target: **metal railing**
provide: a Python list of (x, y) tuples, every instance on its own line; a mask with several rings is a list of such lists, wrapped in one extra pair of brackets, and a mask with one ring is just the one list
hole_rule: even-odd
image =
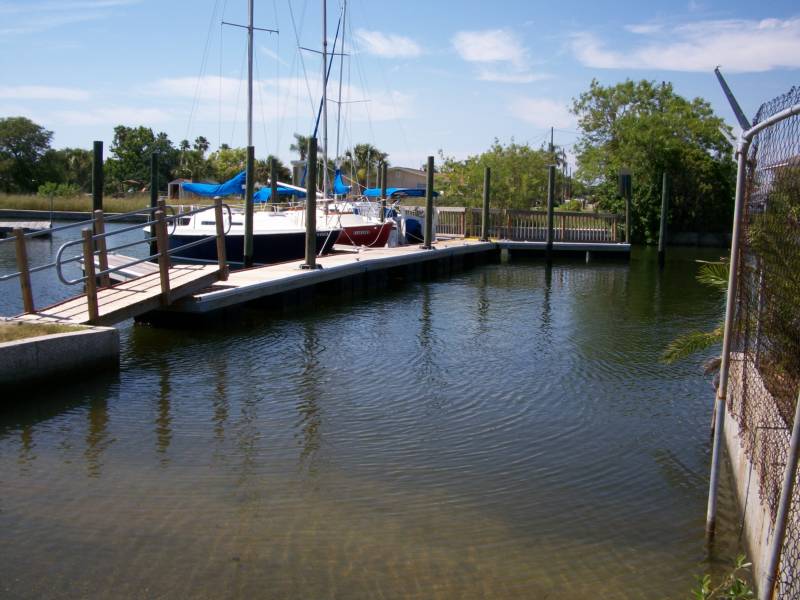
[[(0, 276), (0, 282), (19, 278), (24, 313), (36, 312), (31, 283), (31, 274), (53, 268), (59, 280), (66, 285), (86, 284), (87, 303), (91, 322), (98, 318), (97, 293), (99, 283), (101, 288), (110, 286), (110, 274), (122, 272), (142, 263), (158, 260), (163, 302), (169, 304), (169, 280), (170, 256), (177, 252), (216, 240), (220, 279), (227, 280), (228, 268), (225, 252), (225, 236), (230, 231), (232, 220), (231, 207), (217, 199), (214, 205), (202, 206), (186, 212), (179, 212), (161, 200), (158, 205), (105, 217), (103, 211), (95, 211), (91, 219), (25, 234), (21, 229), (15, 229), (13, 237), (0, 240), (0, 244), (15, 241), (17, 271)], [(25, 240), (75, 228), (81, 228), (81, 238), (65, 242), (59, 248), (53, 261), (36, 267), (29, 267)], [(170, 250), (169, 239), (174, 232), (179, 219), (210, 210), (215, 211), (216, 233)], [(131, 260), (113, 267), (108, 267), (108, 254), (137, 246), (146, 243), (151, 249), (147, 257)], [(123, 243), (109, 248), (105, 241), (113, 236), (149, 227), (151, 234), (133, 242)], [(105, 224), (136, 215), (152, 215), (145, 221), (106, 233)], [(83, 263), (84, 276), (69, 279), (64, 273), (64, 265)], [(67, 249), (82, 245), (82, 253), (64, 258)], [(227, 229), (224, 222), (223, 208), (228, 212)], [(99, 271), (94, 263), (96, 258), (98, 262)]]

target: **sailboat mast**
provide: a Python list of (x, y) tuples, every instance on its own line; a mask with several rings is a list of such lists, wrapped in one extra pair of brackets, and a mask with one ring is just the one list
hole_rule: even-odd
[(327, 117), (327, 85), (328, 81), (327, 68), (327, 0), (322, 0), (322, 38), (323, 58), (322, 62), (323, 88), (322, 96), (323, 110), (323, 146), (322, 150), (323, 174), (323, 198), (327, 198), (329, 189), (328, 182), (327, 153), (328, 144)]
[(252, 147), (253, 143), (252, 127), (253, 119), (253, 43), (254, 21), (254, 0), (249, 0), (248, 7), (248, 90), (247, 132), (247, 145)]
[(336, 160), (338, 160), (340, 156), (340, 141), (342, 92), (343, 69), (343, 65), (345, 50), (346, 22), (347, 0), (344, 0), (342, 12), (342, 40), (340, 60), (340, 71), (338, 93), (337, 116), (336, 147)]

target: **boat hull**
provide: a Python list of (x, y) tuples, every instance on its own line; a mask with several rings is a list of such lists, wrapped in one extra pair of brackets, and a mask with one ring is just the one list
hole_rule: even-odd
[[(286, 233), (253, 234), (253, 259), (255, 263), (268, 264), (301, 259), (305, 257), (305, 232), (284, 232)], [(176, 250), (172, 256), (179, 260), (204, 262), (217, 260), (216, 244), (214, 240), (188, 248), (180, 249), (183, 245), (208, 237), (203, 235), (174, 235), (169, 238), (170, 248)], [(225, 238), (226, 257), (229, 262), (243, 263), (244, 236), (229, 233)], [(316, 247), (318, 255), (330, 252), (339, 232), (321, 231), (316, 234)]]
[(376, 247), (382, 247), (386, 245), (393, 226), (392, 222), (388, 221), (382, 224), (368, 224), (348, 226), (343, 227), (336, 242), (337, 244), (357, 246)]

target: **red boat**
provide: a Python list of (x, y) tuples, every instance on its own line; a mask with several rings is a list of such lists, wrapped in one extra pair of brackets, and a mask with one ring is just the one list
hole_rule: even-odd
[(383, 223), (364, 223), (353, 225), (343, 223), (341, 231), (335, 243), (345, 245), (373, 247), (384, 247), (387, 243), (394, 224), (391, 220)]

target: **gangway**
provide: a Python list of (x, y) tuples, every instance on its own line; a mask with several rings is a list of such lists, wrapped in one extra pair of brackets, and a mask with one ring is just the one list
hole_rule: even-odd
[[(29, 268), (25, 244), (26, 238), (35, 237), (39, 232), (24, 233), (23, 229), (15, 229), (13, 238), (1, 241), (16, 241), (17, 272), (0, 277), (0, 281), (18, 278), (25, 312), (15, 318), (20, 320), (88, 324), (111, 325), (169, 305), (179, 299), (197, 292), (229, 277), (225, 253), (226, 220), (229, 229), (231, 221), (230, 208), (217, 199), (215, 205), (201, 207), (187, 213), (167, 215), (168, 207), (161, 200), (159, 206), (107, 217), (98, 209), (90, 220), (53, 228), (52, 232), (83, 226), (80, 239), (69, 241), (61, 246), (53, 263)], [(172, 264), (171, 254), (178, 249), (169, 249), (169, 224), (192, 214), (209, 210), (215, 211), (216, 233), (181, 247), (183, 248), (216, 241), (218, 261), (214, 264)], [(30, 274), (53, 268), (60, 281), (67, 286), (83, 284), (85, 292), (44, 308), (35, 308)], [(150, 226), (150, 235), (139, 240), (108, 248), (109, 237)], [(145, 222), (107, 232), (104, 225), (110, 221), (141, 214), (148, 215)], [(143, 258), (132, 258), (112, 253), (145, 243), (150, 247), (150, 254)], [(70, 264), (80, 264), (83, 268), (83, 276), (68, 279), (63, 268)], [(123, 272), (129, 275), (123, 281), (112, 284), (110, 275)], [(83, 247), (80, 254), (69, 256), (67, 251), (78, 246)], [(229, 218), (223, 219), (223, 209), (227, 210)], [(140, 274), (131, 278), (130, 273)]]

